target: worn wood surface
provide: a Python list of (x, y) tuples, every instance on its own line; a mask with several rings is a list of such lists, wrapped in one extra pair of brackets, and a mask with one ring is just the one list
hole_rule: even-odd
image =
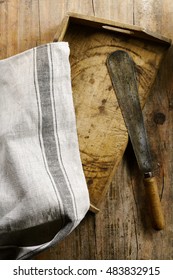
[[(173, 259), (173, 215), (172, 211), (173, 197), (172, 179), (173, 169), (173, 75), (173, 53), (172, 46), (161, 67), (144, 109), (145, 118), (151, 146), (155, 170), (159, 184), (159, 191), (165, 215), (166, 226), (164, 231), (157, 232), (151, 228), (150, 219), (146, 210), (145, 195), (142, 179), (135, 160), (131, 146), (129, 145), (117, 170), (110, 188), (101, 206), (101, 211), (96, 215), (89, 212), (77, 228), (61, 243), (37, 256), (37, 259), (148, 259)], [(158, 32), (173, 39), (173, 2), (169, 0), (128, 0), (124, 1), (118, 0), (29, 0), (5, 0), (0, 2), (0, 59), (4, 58), (45, 42), (52, 41), (58, 26), (67, 11), (92, 15), (125, 23), (136, 24), (153, 32)]]

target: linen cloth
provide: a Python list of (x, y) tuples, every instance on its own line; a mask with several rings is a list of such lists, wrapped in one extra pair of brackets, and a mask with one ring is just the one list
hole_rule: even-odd
[(29, 259), (35, 254), (55, 244), (68, 235), (80, 222), (84, 217), (89, 208), (89, 197), (80, 157), (72, 95), (69, 58), (69, 47), (67, 41), (42, 45), (6, 59), (0, 61), (0, 259)]

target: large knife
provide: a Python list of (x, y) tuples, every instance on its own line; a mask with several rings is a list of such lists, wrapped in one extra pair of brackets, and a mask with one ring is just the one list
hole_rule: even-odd
[(153, 225), (154, 229), (160, 230), (164, 228), (164, 219), (162, 211), (161, 204), (158, 192), (157, 183), (152, 171), (153, 170), (151, 157), (150, 150), (147, 139), (147, 136), (144, 124), (142, 112), (139, 99), (138, 92), (135, 70), (135, 66), (134, 62), (127, 52), (119, 50), (110, 54), (107, 61), (107, 65), (108, 69), (117, 98), (119, 105), (121, 109), (128, 132), (138, 164), (139, 168), (142, 172), (144, 177), (144, 184), (146, 192), (146, 199), (149, 204), (151, 212)]

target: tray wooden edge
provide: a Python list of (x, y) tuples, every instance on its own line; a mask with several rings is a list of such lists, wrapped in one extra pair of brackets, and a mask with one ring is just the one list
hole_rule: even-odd
[(141, 26), (126, 24), (109, 20), (103, 18), (99, 18), (94, 16), (87, 16), (82, 14), (74, 13), (67, 13), (66, 15), (59, 26), (59, 27), (54, 37), (54, 42), (61, 41), (63, 40), (65, 34), (67, 29), (70, 22), (70, 21), (85, 25), (91, 26), (99, 28), (102, 28), (116, 32), (123, 33), (139, 38), (141, 38), (152, 41), (156, 41), (160, 43), (160, 44), (164, 44), (170, 46), (172, 42), (172, 40), (164, 36), (157, 33), (155, 33), (140, 27)]

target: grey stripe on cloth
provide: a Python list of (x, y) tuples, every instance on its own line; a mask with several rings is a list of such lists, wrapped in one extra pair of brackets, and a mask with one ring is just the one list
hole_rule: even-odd
[(1, 127), (0, 136), (0, 183), (1, 187), (0, 206), (0, 259), (27, 259), (39, 252), (55, 244), (67, 236), (80, 222), (84, 217), (89, 208), (89, 197), (80, 157), (76, 127), (71, 86), (69, 56), (69, 48), (68, 43), (63, 42), (59, 43), (53, 43), (37, 47), (12, 57), (0, 61), (0, 123)]
[[(65, 208), (68, 213), (64, 215), (67, 217), (70, 212), (73, 220), (77, 218), (76, 210), (73, 205), (75, 203), (74, 198), (70, 195), (73, 194), (73, 190), (70, 191), (71, 186), (65, 169), (62, 160), (57, 128), (56, 119), (54, 115), (54, 111), (56, 110), (55, 105), (53, 91), (53, 76), (52, 65), (52, 58), (49, 62), (48, 51), (50, 56), (51, 54), (50, 50), (51, 46), (45, 46), (35, 49), (36, 53), (36, 63), (38, 86), (37, 94), (38, 96), (39, 91), (39, 97), (37, 96), (37, 98), (39, 104), (38, 107), (40, 111), (39, 114), (42, 119), (39, 121), (43, 124), (41, 128), (39, 124), (40, 133), (40, 137), (42, 137), (41, 144), (43, 141), (43, 147), (45, 155), (45, 159), (47, 162), (48, 173), (50, 174), (53, 181), (52, 184), (55, 185), (55, 193), (59, 191), (60, 196), (66, 207)], [(67, 183), (67, 189), (62, 187)]]

